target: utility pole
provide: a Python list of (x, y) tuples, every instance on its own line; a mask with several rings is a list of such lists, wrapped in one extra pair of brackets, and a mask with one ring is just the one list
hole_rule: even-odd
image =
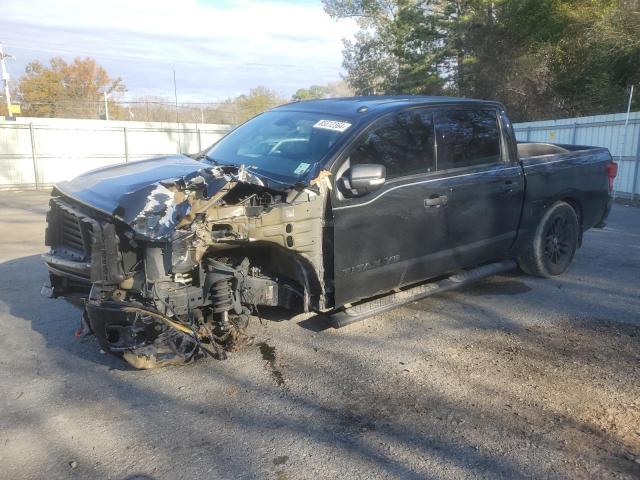
[(103, 92), (104, 98), (105, 117), (105, 120), (109, 121), (109, 113), (108, 106), (107, 95), (106, 91)]
[[(174, 93), (175, 102), (176, 114), (176, 123), (179, 123), (179, 119), (178, 100), (177, 94), (176, 73), (174, 68), (173, 71)], [(182, 153), (181, 140), (181, 133), (179, 129), (177, 131), (179, 132), (178, 137), (178, 153)]]
[(629, 98), (627, 110), (627, 114), (625, 123), (625, 127), (628, 125), (630, 113), (631, 108), (632, 104), (634, 89), (634, 84), (631, 84)]
[(4, 89), (7, 107), (7, 116), (12, 117), (11, 108), (11, 103), (9, 87), (9, 79), (10, 79), (5, 63), (5, 59), (8, 58), (14, 59), (15, 57), (11, 55), (7, 54), (3, 52), (2, 44), (0, 44), (0, 60), (2, 76), (2, 79), (4, 83)]
[(176, 78), (176, 74), (175, 69), (173, 69), (173, 73), (174, 93), (175, 102), (176, 114), (176, 123), (179, 123), (179, 115), (178, 104), (177, 91)]

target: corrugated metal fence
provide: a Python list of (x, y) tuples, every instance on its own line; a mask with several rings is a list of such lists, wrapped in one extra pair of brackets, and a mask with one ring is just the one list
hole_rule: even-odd
[(19, 118), (15, 121), (0, 120), (0, 189), (48, 187), (62, 180), (68, 180), (88, 170), (117, 163), (140, 160), (157, 156), (179, 153), (195, 153), (214, 143), (232, 128), (227, 125), (130, 122), (91, 120)]
[[(69, 179), (87, 170), (125, 161), (132, 161), (174, 153), (193, 153), (214, 143), (232, 128), (227, 125), (126, 122), (91, 120), (18, 118), (15, 122), (0, 120), (0, 189), (47, 187), (59, 181)], [(617, 195), (631, 197), (640, 195), (640, 111), (629, 114), (628, 123), (626, 114), (619, 114), (514, 124), (518, 140), (600, 146), (608, 148), (619, 163), (619, 173), (614, 186)]]
[(614, 184), (616, 195), (627, 198), (637, 197), (640, 193), (640, 112), (634, 112), (629, 115), (627, 122), (627, 113), (616, 114), (514, 124), (518, 141), (544, 142), (580, 145), (599, 146), (608, 148), (615, 160), (619, 165), (618, 175)]

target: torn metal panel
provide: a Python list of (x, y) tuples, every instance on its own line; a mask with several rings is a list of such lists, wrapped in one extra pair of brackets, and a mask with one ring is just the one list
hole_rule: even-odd
[[(322, 249), (325, 204), (328, 190), (325, 174), (312, 186), (270, 188), (267, 181), (242, 167), (204, 166), (200, 162), (198, 170), (188, 163), (187, 174), (140, 185), (135, 175), (124, 174), (120, 187), (108, 187), (118, 200), (110, 204), (108, 213), (87, 203), (89, 196), (76, 189), (73, 195), (60, 195), (72, 190), (68, 184), (55, 193), (67, 217), (50, 214), (49, 224), (52, 231), (71, 220), (87, 223), (90, 247), (83, 258), (69, 260), (54, 237), (47, 242), (53, 249), (46, 259), (51, 269), (52, 294), (68, 297), (72, 292), (70, 276), (53, 268), (71, 264), (89, 270), (73, 274), (84, 282), (74, 293), (86, 304), (87, 322), (104, 350), (121, 356), (136, 368), (148, 368), (192, 361), (205, 352), (219, 359), (246, 339), (243, 333), (250, 313), (262, 305), (307, 310), (326, 306)], [(87, 174), (97, 186), (105, 172)], [(98, 187), (92, 193), (105, 191), (106, 187)]]

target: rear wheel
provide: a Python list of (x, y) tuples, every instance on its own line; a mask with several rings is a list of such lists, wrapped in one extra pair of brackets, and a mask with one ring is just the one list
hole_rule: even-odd
[(559, 275), (566, 271), (572, 261), (578, 246), (579, 236), (579, 223), (576, 213), (572, 207), (565, 202), (559, 201), (550, 207), (542, 218), (529, 247), (526, 251), (518, 260), (518, 264), (523, 271), (529, 274), (542, 277), (550, 277)]

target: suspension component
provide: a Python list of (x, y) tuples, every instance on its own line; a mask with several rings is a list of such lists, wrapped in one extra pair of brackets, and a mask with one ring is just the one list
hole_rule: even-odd
[(215, 282), (212, 286), (211, 291), (212, 309), (214, 313), (218, 313), (227, 312), (233, 308), (233, 294), (230, 281), (226, 279)]

